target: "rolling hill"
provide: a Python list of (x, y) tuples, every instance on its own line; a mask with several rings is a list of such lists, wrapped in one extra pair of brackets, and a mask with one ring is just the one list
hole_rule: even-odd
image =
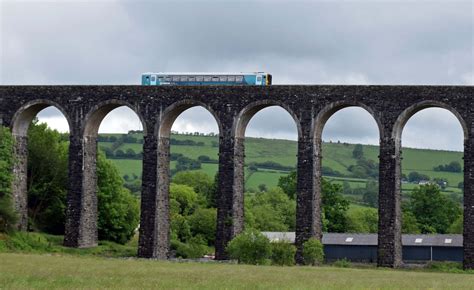
[[(245, 164), (257, 163), (257, 171), (250, 171), (247, 166), (245, 185), (247, 189), (256, 189), (261, 184), (265, 184), (268, 189), (277, 185), (279, 177), (286, 175), (290, 171), (262, 167), (258, 164), (270, 161), (286, 167), (296, 167), (297, 159), (297, 142), (289, 140), (254, 138), (247, 137), (245, 142), (246, 154)], [(463, 181), (463, 172), (451, 172), (433, 171), (435, 166), (456, 161), (462, 164), (463, 152), (422, 149), (402, 148), (402, 172), (407, 175), (411, 172), (415, 171), (433, 178), (445, 178), (449, 185), (443, 190), (447, 193), (462, 193), (457, 184)], [(201, 156), (207, 156), (211, 159), (211, 163), (202, 163), (200, 170), (213, 177), (217, 171), (218, 149), (218, 136), (172, 134), (171, 154), (181, 154), (186, 157), (196, 160)], [(366, 178), (354, 178), (349, 166), (357, 164), (357, 159), (353, 158), (354, 144), (340, 143), (323, 143), (323, 166), (339, 172), (340, 176), (328, 176), (332, 181), (338, 183), (348, 182), (352, 188), (365, 186)], [(142, 149), (142, 134), (136, 133), (127, 135), (135, 142), (111, 142), (111, 140), (119, 140), (123, 134), (100, 134), (99, 147), (110, 151), (116, 154), (119, 150), (123, 153), (131, 150), (135, 153), (140, 153)], [(135, 176), (137, 180), (141, 173), (141, 156), (136, 159), (131, 159), (124, 157), (117, 159), (111, 159), (118, 168), (122, 175)], [(363, 145), (364, 158), (378, 162), (379, 147), (372, 145)], [(411, 190), (416, 184), (403, 182), (402, 188), (405, 192)], [(171, 161), (171, 169), (176, 168), (177, 161)]]

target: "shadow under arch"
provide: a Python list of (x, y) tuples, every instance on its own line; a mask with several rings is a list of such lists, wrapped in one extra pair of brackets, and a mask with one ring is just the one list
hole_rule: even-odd
[(438, 108), (445, 109), (452, 113), (458, 120), (461, 125), (464, 134), (464, 142), (468, 137), (468, 128), (464, 120), (460, 114), (452, 107), (442, 102), (431, 100), (426, 101), (418, 102), (405, 109), (398, 117), (394, 125), (392, 133), (392, 138), (396, 141), (396, 145), (400, 147), (401, 145), (401, 138), (403, 130), (406, 124), (411, 117), (420, 111), (429, 108)]
[(275, 106), (279, 107), (285, 110), (293, 119), (295, 123), (297, 129), (298, 139), (301, 135), (301, 125), (299, 120), (296, 114), (285, 104), (277, 101), (271, 100), (261, 100), (259, 101), (253, 102), (244, 107), (239, 113), (233, 125), (233, 135), (237, 138), (245, 138), (245, 132), (248, 124), (254, 115), (263, 109), (268, 107)]
[(146, 135), (147, 131), (146, 124), (142, 115), (128, 102), (116, 99), (106, 101), (102, 102), (96, 105), (86, 114), (85, 119), (85, 124), (81, 135), (89, 137), (97, 137), (99, 128), (103, 120), (111, 111), (115, 109), (123, 106), (127, 107), (133, 111), (138, 117), (142, 125), (143, 130), (143, 134)]
[(71, 124), (69, 116), (61, 105), (53, 101), (45, 99), (37, 99), (24, 104), (20, 109), (16, 111), (12, 119), (12, 134), (16, 136), (26, 136), (30, 125), (33, 120), (37, 115), (41, 111), (46, 108), (50, 107), (54, 107), (60, 111), (65, 118), (68, 124), (69, 131), (71, 131)]
[(169, 138), (172, 126), (178, 117), (185, 111), (191, 108), (196, 107), (202, 107), (208, 111), (212, 115), (218, 126), (219, 135), (222, 131), (222, 125), (215, 111), (208, 105), (202, 102), (189, 99), (176, 102), (172, 104), (163, 111), (160, 115), (160, 123), (158, 121), (155, 129), (156, 135), (160, 138)]
[(319, 112), (315, 118), (312, 135), (315, 140), (321, 140), (322, 136), (322, 133), (327, 121), (337, 112), (343, 109), (351, 107), (357, 107), (363, 109), (371, 115), (377, 125), (379, 136), (383, 136), (383, 127), (377, 115), (373, 109), (363, 103), (359, 102), (350, 102), (342, 101), (340, 102), (334, 102), (330, 104), (325, 107)]

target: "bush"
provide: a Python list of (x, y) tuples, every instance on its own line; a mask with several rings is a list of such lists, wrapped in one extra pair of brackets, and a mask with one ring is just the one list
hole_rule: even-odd
[(320, 241), (314, 238), (311, 238), (303, 244), (303, 253), (304, 263), (307, 265), (317, 265), (322, 264), (324, 260), (324, 256), (323, 245)]
[(462, 264), (458, 262), (452, 262), (442, 261), (444, 262), (438, 261), (431, 261), (427, 263), (426, 268), (431, 270), (443, 272), (459, 273), (463, 273)]
[(271, 244), (271, 248), (272, 252), (271, 259), (273, 265), (287, 266), (291, 266), (295, 264), (295, 259), (296, 248), (294, 245), (287, 242), (274, 242), (272, 243)]
[(206, 245), (206, 241), (200, 236), (195, 236), (197, 237), (190, 238), (188, 242), (184, 243), (177, 240), (171, 240), (171, 248), (176, 251), (176, 257), (184, 258), (187, 259), (200, 258), (209, 252), (209, 248)]
[(345, 258), (337, 260), (333, 263), (333, 266), (343, 268), (349, 268), (351, 265), (350, 261)]
[(268, 264), (268, 260), (271, 255), (271, 247), (269, 239), (259, 232), (255, 230), (248, 230), (238, 235), (229, 243), (227, 247), (227, 251), (232, 259), (237, 259), (239, 263), (259, 265), (264, 264)]

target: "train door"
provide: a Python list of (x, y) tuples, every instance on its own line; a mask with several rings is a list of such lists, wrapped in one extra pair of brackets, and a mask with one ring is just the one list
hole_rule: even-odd
[(257, 74), (256, 77), (256, 83), (254, 84), (258, 85), (262, 85), (263, 81), (263, 78), (261, 74)]
[(155, 75), (151, 75), (150, 80), (150, 85), (156, 85), (157, 83), (157, 76)]

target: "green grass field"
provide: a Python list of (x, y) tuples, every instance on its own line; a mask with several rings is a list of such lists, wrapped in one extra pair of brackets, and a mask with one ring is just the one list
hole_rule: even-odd
[(471, 289), (474, 282), (474, 274), (461, 274), (368, 268), (362, 269), (327, 267), (297, 267), (255, 266), (215, 263), (171, 262), (148, 260), (59, 255), (17, 254), (0, 254), (0, 288), (13, 289), (29, 289), (33, 288), (50, 289), (77, 289), (195, 289)]
[[(463, 179), (463, 173), (441, 172), (433, 171), (433, 167), (442, 164), (446, 164), (452, 161), (457, 161), (462, 164), (463, 152), (405, 148), (402, 151), (402, 172), (406, 174), (412, 171), (417, 171), (432, 178), (441, 177), (448, 179), (448, 187), (444, 193), (462, 193), (457, 186)], [(273, 161), (285, 166), (296, 167), (297, 157), (297, 145), (295, 141), (286, 140), (255, 138), (246, 138), (245, 144), (246, 152), (246, 163), (257, 162)], [(351, 165), (356, 164), (356, 160), (351, 156), (355, 145), (340, 143), (323, 143), (323, 166), (329, 167), (346, 175), (351, 175), (347, 168)], [(179, 140), (192, 140), (196, 142), (204, 142), (205, 146), (171, 145), (170, 149), (172, 153), (180, 153), (195, 160), (201, 155), (206, 155), (213, 159), (218, 161), (218, 148), (211, 145), (218, 141), (218, 137), (205, 136), (172, 135), (172, 138)], [(264, 184), (269, 188), (276, 186), (280, 177), (288, 173), (284, 171), (268, 170), (261, 169), (246, 180), (245, 187), (256, 189), (260, 184)], [(112, 159), (122, 175), (141, 175), (141, 160)], [(328, 177), (335, 183), (342, 184), (346, 179), (352, 188), (364, 187), (366, 180), (362, 179)], [(364, 145), (363, 149), (365, 158), (378, 161), (379, 150), (378, 146)], [(213, 177), (218, 169), (217, 164), (202, 164), (202, 171)], [(127, 143), (117, 148), (125, 151), (130, 148), (137, 152), (142, 152), (142, 144), (131, 144)], [(403, 183), (402, 188), (403, 192), (407, 192), (413, 189), (416, 185)], [(99, 146), (110, 147), (112, 143), (102, 141)], [(142, 134), (133, 134), (137, 138), (142, 138)], [(175, 168), (175, 162), (171, 162), (170, 167)], [(105, 134), (109, 136), (114, 134)]]

